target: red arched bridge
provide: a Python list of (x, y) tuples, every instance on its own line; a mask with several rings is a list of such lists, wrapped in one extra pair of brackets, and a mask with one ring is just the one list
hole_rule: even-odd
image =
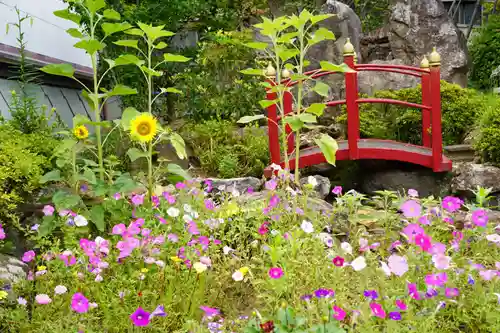
[[(338, 141), (339, 148), (336, 154), (336, 160), (343, 160), (375, 159), (401, 161), (415, 164), (430, 168), (435, 172), (443, 172), (452, 170), (452, 162), (443, 153), (441, 114), (440, 75), (440, 57), (435, 48), (428, 59), (424, 58), (420, 67), (400, 65), (370, 64), (357, 64), (354, 49), (348, 40), (344, 50), (344, 63), (355, 71), (344, 73), (345, 79), (345, 99), (326, 102), (327, 106), (346, 105), (347, 113), (347, 140)], [(392, 104), (420, 109), (422, 113), (422, 146), (389, 140), (365, 139), (360, 139), (360, 125), (359, 106), (363, 103), (379, 103)], [(360, 98), (358, 91), (358, 72), (377, 71), (404, 74), (420, 78), (422, 86), (422, 104), (390, 99), (366, 98)], [(284, 168), (280, 146), (278, 121), (282, 118), (278, 115), (276, 103), (268, 107), (268, 128), (271, 162)], [(300, 150), (299, 168), (325, 163), (325, 158), (319, 147), (311, 147)], [(296, 138), (288, 124), (286, 130), (288, 144), (289, 166), (293, 170), (296, 164), (294, 151)], [(293, 112), (293, 97), (291, 91), (285, 91), (283, 98), (284, 115)], [(322, 70), (316, 70), (304, 73), (314, 79), (336, 73)], [(276, 93), (268, 91), (267, 99), (271, 101), (278, 99)], [(288, 79), (281, 82), (290, 87), (295, 85), (299, 82)], [(270, 167), (266, 169), (266, 176), (271, 176), (272, 172)], [(271, 79), (271, 85), (276, 83)]]

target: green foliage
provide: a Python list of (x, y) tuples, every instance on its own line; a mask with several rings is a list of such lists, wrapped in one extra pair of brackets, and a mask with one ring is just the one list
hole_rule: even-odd
[(262, 78), (249, 78), (238, 72), (242, 69), (253, 66), (260, 66), (256, 60), (254, 51), (246, 47), (242, 43), (251, 41), (251, 36), (249, 32), (229, 32), (219, 31), (215, 33), (209, 33), (199, 45), (200, 48), (193, 65), (173, 77), (173, 83), (186, 94), (178, 97), (175, 103), (175, 118), (186, 118), (198, 121), (213, 119), (236, 120), (245, 115), (252, 115), (260, 111), (257, 100), (262, 99), (265, 93), (263, 87), (258, 84), (262, 82)]
[(478, 137), (474, 148), (482, 158), (484, 162), (490, 162), (500, 166), (500, 98), (495, 95), (490, 95), (485, 104), (486, 106), (485, 110), (479, 121), (477, 130), (478, 134)]
[[(360, 106), (360, 133), (363, 138), (382, 138), (417, 144), (421, 144), (421, 111), (393, 105), (364, 104)], [(473, 89), (464, 89), (457, 85), (441, 81), (442, 112), (442, 122), (443, 144), (448, 145), (461, 143), (465, 137), (473, 128), (477, 117), (481, 115), (483, 106), (483, 96)], [(421, 104), (421, 87), (391, 91), (375, 91), (374, 98), (387, 98), (406, 101)], [(338, 120), (346, 124), (347, 117), (344, 113)]]
[(12, 218), (18, 213), (16, 210), (18, 206), (37, 193), (41, 186), (39, 182), (40, 177), (51, 167), (50, 158), (57, 141), (51, 137), (49, 133), (45, 132), (38, 132), (29, 134), (25, 134), (14, 128), (8, 125), (0, 125), (0, 220), (6, 223), (8, 227)]
[(201, 123), (193, 123), (185, 125), (181, 130), (181, 134), (184, 138), (194, 148), (194, 153), (200, 160), (202, 172), (211, 176), (215, 176), (225, 178), (249, 176), (261, 177), (263, 170), (269, 163), (268, 140), (265, 131), (256, 127), (248, 127), (244, 129), (238, 129), (232, 122), (226, 121), (221, 121), (212, 120)]
[(490, 15), (487, 24), (481, 28), (479, 33), (472, 41), (469, 50), (472, 60), (473, 66), (470, 74), (470, 78), (474, 85), (481, 89), (487, 89), (492, 87), (492, 82), (491, 75), (493, 70), (500, 66), (500, 55), (498, 51), (500, 48), (500, 15)]

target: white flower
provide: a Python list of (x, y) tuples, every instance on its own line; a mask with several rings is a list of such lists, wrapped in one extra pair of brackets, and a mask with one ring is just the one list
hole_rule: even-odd
[(193, 264), (193, 267), (198, 274), (202, 273), (207, 270), (208, 266), (200, 262), (197, 262)]
[(57, 285), (59, 286), (56, 286), (54, 290), (55, 294), (59, 295), (64, 294), (67, 292), (67, 288), (66, 287), (62, 285)]
[(231, 192), (231, 195), (234, 197), (239, 197), (241, 195), (239, 191), (235, 188), (235, 190), (234, 188)]
[(488, 241), (496, 243), (500, 243), (500, 235), (496, 234), (490, 234), (492, 235), (487, 235), (486, 238)]
[(350, 244), (346, 242), (342, 242), (341, 245), (341, 249), (346, 253), (352, 255), (352, 250), (353, 250), (351, 245)]
[(314, 176), (310, 176), (307, 178), (308, 184), (309, 184), (314, 188), (318, 185), (317, 180)]
[(24, 306), (28, 305), (27, 304), (26, 298), (25, 300), (23, 297), (18, 297), (17, 301), (19, 305)]
[(171, 207), (167, 210), (167, 214), (171, 217), (175, 218), (179, 216), (180, 213), (179, 209), (178, 209), (174, 207)]
[(317, 236), (327, 247), (331, 248), (333, 245), (333, 239), (330, 234), (323, 232)]
[(186, 213), (190, 213), (192, 212), (192, 208), (189, 204), (185, 204), (184, 203), (183, 208)]
[(391, 276), (391, 271), (389, 267), (386, 262), (380, 261), (381, 265), (381, 269), (385, 274), (387, 276)]
[(165, 262), (161, 260), (157, 260), (155, 263), (156, 265), (160, 267), (164, 267), (165, 266)]
[(191, 215), (187, 215), (187, 214), (183, 216), (183, 220), (187, 223), (191, 222), (193, 221), (193, 217)]
[(73, 254), (72, 251), (68, 250), (66, 250), (62, 252), (62, 255), (67, 256), (71, 256)]
[(272, 229), (274, 230), (270, 230), (272, 231), (270, 232), (272, 236), (277, 236), (279, 233), (279, 231)]
[(363, 256), (359, 256), (361, 257), (358, 257), (354, 260), (351, 263), (351, 267), (356, 271), (360, 271), (364, 269), (367, 265), (366, 266), (366, 261), (364, 257)]
[(99, 282), (103, 281), (103, 277), (99, 274), (98, 274), (95, 279), (95, 282)]
[(226, 255), (235, 250), (227, 246), (224, 246), (223, 249), (223, 253)]
[(304, 219), (301, 225), (302, 230), (306, 233), (312, 233), (314, 230), (313, 224), (312, 223), (305, 220)]
[(272, 164), (270, 165), (272, 166), (270, 166), (273, 171), (280, 171), (282, 170), (281, 166), (274, 163)]
[(242, 281), (244, 277), (244, 274), (239, 270), (235, 272), (234, 272), (232, 276), (233, 280), (236, 281)]
[(74, 219), (74, 221), (75, 225), (80, 227), (85, 226), (89, 223), (88, 222), (86, 218), (80, 215), (77, 215)]
[(451, 257), (443, 255), (444, 254), (437, 254), (432, 256), (432, 261), (437, 269), (444, 270), (448, 269), (450, 266), (451, 261)]
[(98, 306), (98, 304), (94, 302), (90, 302), (92, 303), (89, 303), (89, 307), (92, 308), (97, 308)]

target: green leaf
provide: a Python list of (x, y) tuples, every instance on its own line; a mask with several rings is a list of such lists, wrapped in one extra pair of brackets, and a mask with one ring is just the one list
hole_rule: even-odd
[(129, 47), (136, 48), (134, 49), (139, 49), (138, 44), (138, 40), (120, 40), (113, 42), (113, 43), (120, 46)]
[(244, 45), (250, 48), (260, 50), (265, 50), (269, 45), (267, 43), (261, 42), (251, 42), (249, 43), (245, 43)]
[(314, 114), (314, 115), (318, 116), (322, 116), (326, 107), (326, 104), (320, 103), (313, 103), (315, 104), (311, 104), (305, 111), (308, 113)]
[(66, 30), (67, 33), (73, 37), (78, 38), (83, 38), (84, 36), (78, 29), (74, 28), (69, 28), (71, 29)]
[(104, 59), (108, 65), (110, 69), (115, 67), (116, 65), (115, 61), (110, 59)]
[(56, 169), (49, 172), (42, 176), (39, 182), (42, 184), (53, 181), (58, 181), (62, 180), (60, 172), (60, 170)]
[(135, 88), (131, 88), (127, 86), (120, 84), (115, 85), (112, 90), (107, 93), (108, 98), (109, 97), (114, 96), (121, 96), (128, 95), (137, 94), (137, 90)]
[(100, 205), (95, 205), (97, 206), (93, 206), (90, 212), (90, 219), (91, 221), (101, 233), (105, 231), (105, 212), (104, 207)]
[(337, 141), (326, 134), (322, 134), (320, 138), (319, 139), (315, 139), (316, 144), (319, 146), (329, 164), (335, 165), (336, 161), (336, 153), (339, 147)]
[(262, 108), (266, 109), (271, 106), (276, 104), (279, 101), (277, 100), (263, 100), (259, 101), (259, 103), (260, 104)]
[(53, 195), (52, 200), (58, 211), (66, 209), (70, 209), (76, 206), (80, 203), (81, 199), (78, 195), (71, 194), (61, 190), (59, 190)]
[(289, 32), (291, 33), (286, 33), (280, 36), (277, 41), (280, 43), (291, 43), (293, 39), (297, 37), (299, 33), (297, 32)]
[(117, 66), (133, 64), (139, 67), (143, 65), (145, 62), (145, 61), (140, 59), (136, 56), (132, 54), (124, 54), (115, 59), (115, 63)]
[(81, 175), (80, 179), (85, 181), (93, 185), (96, 184), (97, 180), (95, 175), (93, 171), (91, 169), (87, 168), (85, 168), (83, 174), (84, 175)]
[(325, 28), (319, 28), (319, 29), (315, 31), (312, 35), (312, 36), (308, 41), (309, 45), (313, 45), (325, 40), (335, 40), (336, 38), (333, 32)]
[(74, 76), (74, 69), (72, 65), (68, 64), (51, 64), (41, 68), (40, 70), (48, 74), (62, 76), (73, 78)]
[(329, 86), (326, 84), (320, 81), (317, 81), (315, 86), (313, 88), (314, 91), (318, 94), (324, 97), (328, 97), (329, 91)]
[(190, 180), (191, 178), (191, 177), (188, 172), (180, 167), (179, 165), (175, 164), (168, 164), (167, 167), (167, 172), (181, 177), (186, 180)]
[(177, 55), (166, 53), (162, 56), (164, 56), (164, 60), (168, 62), (186, 62), (192, 59), (185, 57), (181, 55)]
[(267, 118), (265, 116), (261, 114), (262, 115), (246, 116), (245, 116), (241, 118), (237, 121), (237, 123), (244, 124), (252, 122), (258, 120)]
[(160, 88), (162, 94), (163, 93), (168, 93), (183, 94), (183, 92), (175, 88), (170, 87), (168, 88)]
[(174, 33), (169, 31), (163, 30), (164, 26), (164, 25), (157, 26), (153, 26), (151, 25), (138, 22), (137, 24), (141, 30), (145, 32), (150, 42), (154, 42), (157, 39), (163, 37), (169, 37), (175, 35)]
[(321, 61), (320, 64), (321, 68), (326, 71), (343, 72), (356, 72), (346, 64), (344, 63), (338, 65), (325, 61)]
[(304, 123), (316, 123), (317, 121), (316, 116), (312, 114), (308, 113), (302, 113), (298, 115), (298, 118)]
[(95, 39), (85, 39), (87, 40), (82, 40), (73, 45), (75, 46), (73, 47), (85, 50), (89, 55), (92, 55), (99, 51), (103, 50), (104, 49), (106, 45)]
[(53, 14), (58, 17), (63, 19), (72, 21), (77, 24), (79, 25), (81, 20), (81, 16), (77, 14), (73, 13), (72, 13), (67, 9), (62, 10), (54, 11)]
[(43, 217), (43, 221), (38, 229), (38, 232), (41, 237), (48, 236), (56, 227), (56, 222), (54, 214), (49, 216), (45, 216)]
[(136, 109), (132, 107), (129, 107), (125, 109), (122, 114), (121, 124), (124, 130), (126, 131), (130, 129), (130, 125), (132, 120), (136, 118), (140, 114)]
[(280, 59), (284, 62), (290, 59), (295, 57), (300, 54), (300, 51), (296, 49), (284, 49), (279, 52), (279, 55)]
[(92, 14), (94, 14), (98, 11), (106, 6), (106, 4), (104, 0), (86, 0), (85, 3), (85, 5)]
[(120, 14), (116, 11), (112, 9), (107, 9), (103, 12), (103, 16), (108, 19), (113, 20), (120, 20), (121, 18)]
[(170, 135), (169, 139), (177, 154), (180, 159), (186, 159), (187, 155), (185, 149), (185, 143), (182, 137), (178, 134), (174, 132)]
[(86, 166), (94, 167), (98, 167), (99, 166), (95, 161), (87, 159), (82, 159)]
[(156, 45), (153, 46), (155, 47), (153, 48), (158, 49), (160, 50), (165, 48), (169, 45), (165, 44), (167, 43), (161, 42)]
[(80, 114), (78, 114), (74, 116), (73, 119), (72, 124), (73, 122), (73, 128), (75, 128), (81, 125), (85, 125), (90, 123), (90, 119), (87, 119), (89, 118), (85, 116)]
[(157, 77), (161, 77), (163, 74), (163, 72), (161, 71), (157, 71), (153, 69), (151, 69), (145, 66), (140, 66), (140, 67), (146, 74)]
[(131, 28), (132, 26), (128, 23), (103, 23), (101, 27), (105, 33), (106, 36), (108, 36), (118, 32), (124, 31)]
[(290, 125), (290, 126), (293, 131), (297, 131), (304, 127), (304, 122), (296, 115), (292, 115), (294, 116), (288, 116), (284, 118), (284, 122)]
[(314, 16), (310, 18), (312, 24), (314, 25), (319, 22), (325, 20), (334, 16), (333, 14), (324, 14), (320, 15), (314, 15)]
[(133, 147), (128, 149), (127, 154), (132, 162), (133, 162), (140, 158), (149, 156), (147, 154), (147, 153), (138, 149)]
[(248, 75), (256, 75), (261, 76), (265, 75), (265, 70), (259, 69), (254, 69), (248, 68), (250, 69), (241, 70), (240, 73)]
[(127, 30), (126, 29), (125, 33), (131, 35), (139, 36), (143, 36), (144, 34), (144, 32), (142, 30), (135, 28)]

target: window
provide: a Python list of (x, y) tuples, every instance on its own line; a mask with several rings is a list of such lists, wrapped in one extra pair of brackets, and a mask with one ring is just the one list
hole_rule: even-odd
[[(462, 25), (470, 25), (474, 12), (476, 5), (476, 1), (466, 0), (456, 0), (461, 3), (458, 6), (458, 10), (456, 13), (455, 20), (457, 24)], [(481, 25), (482, 10), (481, 6), (478, 10), (474, 24), (475, 25)], [(447, 11), (449, 12), (450, 8), (454, 1), (448, 1), (443, 3)], [(456, 3), (453, 12), (455, 12), (457, 4)], [(450, 13), (451, 16), (454, 13)]]

